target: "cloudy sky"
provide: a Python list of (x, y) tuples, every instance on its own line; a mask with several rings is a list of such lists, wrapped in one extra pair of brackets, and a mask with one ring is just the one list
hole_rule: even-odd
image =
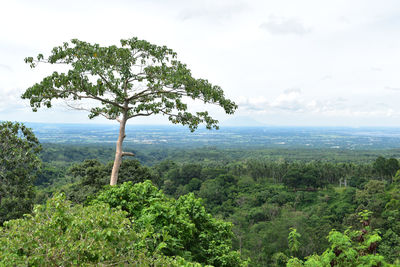
[[(83, 123), (89, 122), (86, 112), (70, 110), (63, 102), (55, 108), (32, 113), (26, 100), (20, 100), (20, 95), (31, 85), (41, 80), (52, 69), (45, 66), (32, 70), (23, 61), (24, 57), (47, 53), (55, 46), (74, 38), (105, 45), (118, 44), (121, 38), (137, 37), (159, 45), (166, 45), (176, 51), (180, 60), (188, 65), (195, 77), (207, 79), (223, 88), (226, 95), (238, 104), (239, 108), (234, 116), (226, 116), (218, 108), (210, 107), (211, 112), (224, 124), (239, 125), (363, 126), (400, 126), (400, 14), (400, 2), (396, 0), (282, 0), (278, 1), (266, 0), (228, 1), (162, 0), (64, 1), (50, 0), (20, 1), (0, 0), (0, 120)], [(130, 123), (166, 123), (162, 118), (137, 119)], [(96, 119), (94, 123), (105, 123), (100, 119)]]

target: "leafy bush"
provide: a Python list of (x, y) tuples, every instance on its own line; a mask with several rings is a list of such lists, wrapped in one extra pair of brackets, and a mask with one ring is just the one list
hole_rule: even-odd
[(378, 231), (372, 231), (370, 227), (370, 221), (369, 217), (373, 213), (366, 210), (359, 213), (360, 221), (363, 227), (361, 230), (353, 230), (350, 228), (342, 233), (333, 229), (328, 236), (328, 240), (331, 245), (322, 255), (316, 255), (316, 254), (306, 257), (305, 263), (297, 258), (291, 258), (287, 264), (288, 267), (309, 266), (331, 266), (350, 267), (363, 266), (367, 267), (382, 266), (391, 266), (385, 261), (384, 257), (376, 253), (378, 244), (381, 240), (381, 238)]
[(146, 248), (147, 239), (151, 238), (147, 232), (136, 232), (132, 223), (126, 216), (126, 212), (116, 209), (111, 209), (107, 204), (101, 203), (86, 207), (79, 205), (71, 206), (70, 202), (66, 201), (63, 195), (59, 194), (47, 201), (46, 205), (39, 205), (35, 207), (32, 215), (25, 215), (25, 218), (4, 222), (4, 228), (0, 228), (0, 266), (82, 266), (115, 265), (146, 266), (202, 266), (195, 263), (190, 263), (179, 257), (167, 257), (162, 255), (156, 250), (150, 253)]
[(157, 238), (147, 240), (150, 251), (156, 251), (158, 247), (166, 256), (180, 256), (188, 260), (216, 266), (242, 266), (247, 265), (245, 261), (241, 260), (238, 252), (231, 251), (232, 246), (231, 241), (233, 234), (231, 228), (232, 224), (214, 218), (206, 212), (201, 200), (196, 198), (191, 194), (182, 196), (177, 200), (168, 198), (149, 181), (133, 185), (130, 181), (121, 185), (110, 187), (106, 190), (100, 193), (92, 203), (106, 203), (113, 207), (118, 207), (127, 212), (133, 221), (136, 232), (150, 231), (150, 235)]

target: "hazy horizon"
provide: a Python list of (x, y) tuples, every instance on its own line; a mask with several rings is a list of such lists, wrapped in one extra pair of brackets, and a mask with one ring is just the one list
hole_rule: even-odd
[[(356, 129), (368, 128), (385, 129), (385, 128), (392, 129), (400, 129), (400, 125), (398, 126), (378, 126), (374, 125), (360, 126), (338, 125), (302, 125), (283, 125), (261, 124), (254, 125), (230, 124), (219, 124), (219, 127), (246, 128), (300, 128), (333, 128)], [(40, 121), (36, 122), (28, 121), (17, 121), (26, 124), (32, 124), (65, 125), (77, 125), (100, 126), (113, 126), (120, 127), (117, 121), (106, 123), (102, 122), (102, 123), (91, 121), (93, 122), (66, 122), (68, 123), (60, 122), (48, 122)], [(162, 123), (146, 124), (136, 124), (131, 122), (127, 122), (127, 127), (133, 126), (144, 127), (152, 127), (150, 126), (159, 127), (167, 127), (188, 128), (187, 126), (179, 125), (168, 123), (160, 124)], [(199, 128), (205, 128), (205, 125), (199, 125)], [(7, 121), (5, 120), (0, 120), (1, 121)]]

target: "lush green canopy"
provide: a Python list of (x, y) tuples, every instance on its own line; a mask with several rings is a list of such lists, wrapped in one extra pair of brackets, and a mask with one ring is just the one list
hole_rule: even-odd
[(4, 221), (20, 217), (25, 213), (29, 213), (32, 210), (34, 194), (33, 186), (36, 175), (41, 162), (38, 156), (41, 146), (31, 130), (24, 125), (19, 123), (5, 122), (0, 123), (0, 226)]
[(128, 182), (116, 187), (112, 187), (100, 193), (93, 203), (106, 203), (113, 207), (117, 207), (128, 212), (129, 217), (136, 223), (134, 225), (137, 232), (147, 232), (152, 236), (158, 237), (147, 242), (150, 252), (159, 247), (164, 254), (170, 256), (175, 255), (183, 257), (188, 260), (216, 266), (243, 266), (247, 263), (241, 260), (239, 253), (232, 251), (232, 243), (233, 233), (231, 229), (232, 224), (214, 218), (206, 212), (201, 200), (196, 198), (191, 194), (182, 196), (177, 200), (167, 197), (148, 181), (134, 185), (130, 182)]
[(147, 248), (147, 240), (154, 237), (142, 232), (136, 232), (132, 223), (126, 216), (126, 212), (116, 209), (111, 209), (108, 205), (99, 203), (93, 206), (83, 207), (79, 205), (72, 206), (70, 202), (66, 201), (64, 196), (59, 194), (47, 201), (46, 205), (40, 205), (36, 206), (32, 215), (28, 215), (24, 218), (6, 222), (3, 229), (0, 228), (0, 266), (117, 266), (125, 265), (134, 266), (201, 266), (200, 264), (190, 263), (179, 257), (167, 257), (162, 255), (157, 248), (150, 253)]
[(113, 46), (104, 47), (97, 44), (92, 44), (74, 39), (70, 43), (66, 42), (62, 45), (53, 49), (51, 54), (47, 59), (41, 53), (35, 58), (29, 57), (24, 60), (33, 68), (40, 62), (65, 65), (69, 67), (68, 71), (60, 73), (56, 71), (26, 90), (21, 98), (30, 99), (31, 108), (35, 111), (42, 106), (51, 107), (54, 99), (78, 100), (89, 99), (97, 104), (84, 103), (80, 106), (73, 106), (78, 109), (88, 110), (90, 119), (101, 115), (111, 120), (117, 120), (120, 124), (119, 136), (116, 145), (116, 153), (110, 181), (111, 186), (117, 184), (119, 170), (123, 156), (134, 156), (132, 152), (124, 152), (122, 148), (125, 135), (125, 128), (128, 120), (135, 117), (159, 114), (167, 116), (172, 123), (177, 124), (188, 125), (191, 131), (195, 130), (200, 123), (204, 123), (208, 129), (218, 128), (218, 121), (212, 118), (207, 111), (194, 111), (188, 108), (188, 100), (199, 100), (206, 104), (215, 104), (222, 107), (227, 114), (233, 114), (237, 107), (234, 102), (225, 97), (222, 89), (204, 79), (193, 78), (190, 70), (182, 63), (176, 59), (176, 53), (167, 47), (154, 45), (146, 41), (135, 38), (125, 40), (121, 40), (121, 47)]
[(104, 47), (97, 44), (92, 44), (75, 39), (53, 49), (51, 55), (46, 59), (41, 53), (35, 58), (29, 57), (24, 60), (32, 67), (36, 67), (39, 62), (54, 64), (64, 64), (70, 67), (68, 71), (60, 73), (56, 71), (26, 90), (22, 97), (29, 100), (34, 111), (41, 106), (51, 107), (53, 99), (68, 99), (73, 100), (92, 99), (97, 101), (97, 106), (93, 107), (84, 106), (83, 109), (89, 109), (91, 118), (102, 115), (110, 119), (127, 119), (139, 116), (148, 116), (154, 114), (166, 114), (171, 122), (187, 125), (193, 130), (201, 123), (205, 123), (208, 128), (217, 127), (217, 121), (211, 118), (207, 111), (192, 113), (187, 111), (189, 106), (182, 101), (183, 97), (200, 100), (206, 103), (213, 103), (222, 107), (227, 114), (232, 114), (237, 107), (235, 103), (226, 98), (220, 86), (213, 85), (206, 80), (193, 78), (190, 70), (182, 63), (176, 59), (176, 53), (164, 46), (158, 46), (137, 38), (121, 40), (121, 47), (113, 46)]

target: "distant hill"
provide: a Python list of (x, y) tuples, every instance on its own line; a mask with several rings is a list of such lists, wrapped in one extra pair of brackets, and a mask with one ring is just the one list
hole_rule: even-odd
[[(220, 147), (245, 147), (268, 148), (283, 148), (287, 149), (298, 148), (316, 148), (345, 150), (366, 149), (393, 149), (400, 148), (400, 128), (373, 128), (325, 127), (278, 127), (256, 126), (223, 126), (218, 130), (208, 130), (203, 127), (192, 133), (186, 127), (170, 125), (147, 125), (143, 126), (133, 125), (127, 125), (125, 144), (130, 145), (147, 145), (193, 147), (215, 146)], [(114, 145), (117, 137), (118, 125), (83, 124), (62, 124), (26, 123), (29, 127), (33, 128), (34, 132), (42, 143), (105, 144)]]

